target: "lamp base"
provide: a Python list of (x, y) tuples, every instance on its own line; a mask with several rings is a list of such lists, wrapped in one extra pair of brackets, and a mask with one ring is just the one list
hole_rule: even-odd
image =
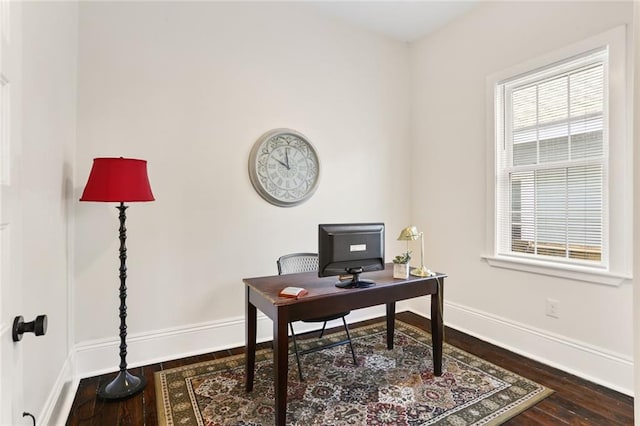
[(127, 371), (120, 371), (120, 372), (115, 379), (99, 388), (97, 395), (99, 398), (111, 400), (127, 398), (143, 390), (146, 384), (146, 379), (143, 377), (137, 377), (132, 375)]
[(409, 274), (413, 276), (424, 277), (435, 276), (435, 273), (423, 266), (421, 267), (412, 269)]

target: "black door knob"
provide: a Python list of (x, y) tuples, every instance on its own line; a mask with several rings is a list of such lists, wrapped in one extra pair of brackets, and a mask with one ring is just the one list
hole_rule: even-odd
[(12, 337), (14, 342), (21, 341), (23, 333), (29, 332), (33, 332), (36, 336), (40, 336), (46, 334), (47, 328), (47, 315), (38, 315), (34, 321), (28, 322), (25, 323), (23, 317), (19, 316), (15, 317), (13, 324)]

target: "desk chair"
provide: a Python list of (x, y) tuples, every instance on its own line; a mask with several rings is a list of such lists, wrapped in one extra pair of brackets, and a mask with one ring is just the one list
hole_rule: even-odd
[[(345, 318), (351, 311), (310, 319), (301, 320), (304, 322), (313, 323), (324, 322), (320, 333), (319, 338), (323, 336), (327, 322), (341, 317), (346, 334), (346, 339), (323, 346), (302, 351), (298, 351), (296, 336), (292, 322), (288, 322), (292, 336), (300, 380), (304, 381), (303, 375), (301, 370), (300, 355), (302, 355), (327, 348), (345, 344), (349, 344), (353, 360), (355, 366), (357, 362), (349, 331)], [(277, 260), (278, 273), (279, 275), (295, 273), (317, 271), (318, 269), (318, 255), (314, 253), (295, 253), (282, 256)]]

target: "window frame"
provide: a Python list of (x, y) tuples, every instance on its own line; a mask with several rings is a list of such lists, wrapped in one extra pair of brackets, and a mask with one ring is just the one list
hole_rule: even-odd
[[(631, 125), (631, 87), (628, 67), (630, 63), (626, 40), (627, 36), (626, 26), (620, 26), (606, 32), (494, 74), (487, 78), (487, 216), (485, 253), (482, 257), (492, 266), (609, 285), (618, 285), (632, 277), (633, 263), (633, 151)], [(500, 254), (498, 241), (499, 235), (498, 223), (499, 209), (498, 189), (499, 181), (498, 158), (501, 154), (497, 143), (504, 140), (503, 111), (505, 103), (500, 101), (502, 94), (498, 92), (507, 82), (528, 74), (532, 75), (550, 68), (560, 68), (578, 56), (585, 56), (604, 47), (608, 52), (608, 65), (605, 69), (605, 86), (609, 93), (605, 97), (605, 131), (608, 135), (604, 156), (608, 171), (604, 175), (603, 212), (603, 250), (603, 262), (593, 266), (577, 262), (565, 263), (554, 259), (546, 260), (542, 257)]]

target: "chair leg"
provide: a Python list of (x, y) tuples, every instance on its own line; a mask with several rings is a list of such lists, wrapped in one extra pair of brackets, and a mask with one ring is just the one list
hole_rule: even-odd
[(342, 319), (345, 330), (349, 344), (352, 355), (354, 365), (357, 366), (357, 362), (350, 335), (349, 329), (344, 316), (343, 315)]
[(294, 346), (294, 350), (296, 358), (298, 369), (300, 381), (304, 381), (303, 375), (302, 373), (300, 360), (299, 353), (297, 345), (296, 336), (293, 327), (292, 323), (290, 321), (289, 325), (291, 332), (293, 340)]
[(327, 322), (325, 321), (323, 324), (323, 326), (321, 330), (320, 334), (318, 338), (322, 338), (324, 333)]

